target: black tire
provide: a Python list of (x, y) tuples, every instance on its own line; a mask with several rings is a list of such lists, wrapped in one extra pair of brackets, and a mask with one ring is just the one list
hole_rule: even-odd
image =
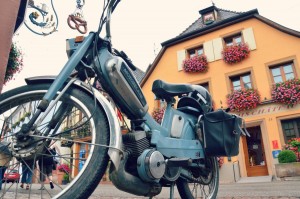
[(219, 185), (219, 170), (217, 158), (212, 157), (208, 157), (210, 158), (207, 158), (207, 164), (210, 169), (209, 175), (205, 177), (201, 176), (197, 178), (193, 181), (180, 177), (177, 181), (176, 185), (181, 198), (188, 199), (204, 198), (207, 199), (215, 199), (217, 196)]
[[(19, 193), (20, 187), (9, 187), (4, 191), (9, 197), (22, 198), (20, 197), (35, 198), (37, 193), (39, 198), (79, 199), (88, 198), (98, 185), (106, 170), (109, 159), (107, 154), (108, 148), (94, 144), (109, 145), (109, 128), (107, 118), (103, 109), (99, 105), (95, 106), (95, 100), (90, 94), (72, 85), (62, 96), (46, 117), (43, 120), (34, 132), (29, 136), (30, 144), (21, 146), (26, 142), (21, 139), (17, 139), (16, 135), (20, 135), (19, 131), (21, 127), (16, 127), (12, 128), (16, 123), (14, 119), (19, 108), (21, 113), (22, 107), (26, 112), (27, 106), (31, 112), (30, 116), (26, 118), (23, 124), (27, 122), (32, 116), (45, 93), (51, 84), (41, 84), (37, 85), (31, 85), (20, 87), (0, 95), (0, 120), (2, 127), (5, 120), (9, 128), (5, 133), (9, 140), (17, 140), (21, 143), (13, 148), (20, 147), (12, 153), (19, 161), (17, 164), (8, 166), (11, 168), (21, 168), (19, 164), (22, 160), (27, 161), (31, 159), (38, 160), (48, 147), (48, 145), (53, 138), (60, 139), (60, 150), (68, 150), (71, 152), (62, 156), (59, 153), (60, 161), (70, 165), (71, 170), (70, 175), (71, 181), (68, 185), (64, 186), (54, 182), (54, 189), (50, 189), (49, 185), (45, 185), (45, 190), (41, 191), (34, 191), (32, 187), (26, 195)], [(67, 113), (73, 116), (67, 116), (64, 113), (63, 121), (56, 123), (58, 131), (66, 133), (58, 136), (49, 137), (55, 130), (51, 130), (49, 135), (46, 134), (47, 126), (50, 125), (50, 117), (56, 114), (63, 103), (67, 109), (71, 107)], [(90, 149), (86, 153), (88, 156), (78, 160), (79, 155), (73, 154), (71, 149), (62, 148), (62, 142), (66, 138), (76, 144), (78, 141), (91, 143), (86, 145)], [(81, 171), (78, 165), (81, 160), (85, 160), (81, 169)], [(75, 129), (71, 131), (65, 131), (64, 126)], [(34, 174), (33, 178), (39, 181), (39, 177)], [(79, 137), (79, 132), (82, 132), (82, 137)], [(43, 140), (38, 142), (36, 140)], [(78, 164), (73, 163), (77, 161)], [(76, 170), (78, 173), (76, 176)]]

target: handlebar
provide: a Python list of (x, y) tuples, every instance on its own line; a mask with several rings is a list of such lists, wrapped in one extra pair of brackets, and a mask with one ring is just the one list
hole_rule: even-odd
[[(106, 18), (105, 17), (104, 21), (106, 20), (106, 35), (105, 39), (110, 42), (111, 40), (111, 34), (110, 27), (111, 15), (114, 10), (115, 9), (117, 5), (121, 0), (111, 0), (108, 5)], [(115, 54), (118, 56), (122, 57), (124, 60), (133, 71), (136, 70), (136, 66), (134, 65), (130, 59), (125, 53), (126, 52), (120, 51), (120, 52), (115, 49), (114, 50)]]
[(117, 5), (121, 0), (111, 0), (109, 3), (107, 11), (106, 20), (106, 38), (109, 42), (111, 39), (111, 34), (110, 27), (111, 15), (114, 10), (115, 9)]

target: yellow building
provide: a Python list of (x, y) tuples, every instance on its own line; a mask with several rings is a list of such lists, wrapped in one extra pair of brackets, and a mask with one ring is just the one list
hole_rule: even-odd
[[(271, 93), (274, 84), (294, 78), (299, 78), (300, 72), (299, 62), (300, 56), (300, 32), (286, 28), (260, 15), (256, 9), (245, 12), (233, 12), (212, 6), (199, 11), (200, 17), (179, 35), (162, 43), (161, 51), (147, 71), (145, 76), (141, 83), (144, 92), (149, 105), (150, 113), (155, 106), (154, 95), (151, 91), (153, 80), (160, 79), (172, 83), (187, 83), (203, 85), (208, 89), (212, 96), (215, 109), (228, 108), (227, 96), (235, 90), (251, 88), (257, 90), (260, 95), (260, 102), (256, 108), (235, 112), (245, 119), (247, 128), (251, 135), (250, 139), (242, 137), (240, 144), (240, 152), (238, 156), (227, 159), (221, 169), (221, 181), (236, 181), (239, 177), (262, 176), (275, 176), (275, 165), (278, 161), (277, 156), (283, 145), (292, 137), (300, 137), (300, 103), (287, 109), (287, 105), (278, 103), (273, 100)], [(197, 55), (206, 55), (208, 69), (204, 72), (186, 72), (183, 67), (183, 61)], [(222, 54), (225, 47), (243, 45), (245, 42), (248, 46), (249, 54), (239, 62), (239, 54), (232, 56), (237, 60), (230, 60), (237, 63), (228, 64), (224, 60)]]

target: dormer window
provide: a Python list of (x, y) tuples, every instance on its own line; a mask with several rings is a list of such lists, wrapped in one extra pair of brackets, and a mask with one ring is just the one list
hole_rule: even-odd
[(206, 25), (213, 23), (215, 20), (215, 18), (213, 12), (209, 13), (208, 13), (203, 16), (203, 23)]
[(202, 22), (204, 25), (208, 25), (212, 23), (217, 20), (218, 16), (218, 10), (214, 5), (213, 3), (213, 6), (209, 7), (199, 11), (199, 12), (202, 17), (203, 22), (202, 20)]
[(206, 25), (210, 24), (215, 21), (215, 17), (213, 13), (211, 13), (213, 12), (209, 13), (205, 15), (204, 14), (203, 21), (205, 25)]

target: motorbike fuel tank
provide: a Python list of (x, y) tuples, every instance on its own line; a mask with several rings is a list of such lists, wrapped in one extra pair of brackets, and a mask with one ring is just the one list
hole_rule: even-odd
[[(125, 61), (121, 58), (117, 56), (111, 55), (108, 51), (104, 50), (100, 53), (101, 66), (100, 66), (102, 73), (101, 77), (102, 79), (101, 84), (109, 93), (114, 100), (116, 104), (120, 107), (122, 112), (126, 114), (129, 119), (140, 119), (147, 113), (148, 109), (148, 105), (140, 87), (137, 81), (132, 72)], [(101, 61), (101, 57), (106, 57), (105, 62)]]

